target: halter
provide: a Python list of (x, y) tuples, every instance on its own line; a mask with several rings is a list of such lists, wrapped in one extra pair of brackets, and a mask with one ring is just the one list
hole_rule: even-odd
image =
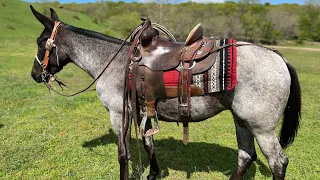
[[(55, 22), (53, 30), (50, 37), (47, 41), (45, 46), (46, 50), (44, 58), (42, 61), (40, 61), (36, 53), (35, 56), (35, 57), (37, 61), (42, 68), (43, 69), (42, 76), (43, 81), (45, 82), (47, 81), (46, 79), (48, 76), (51, 77), (51, 74), (47, 71), (47, 67), (49, 62), (49, 58), (50, 52), (52, 49), (57, 47), (54, 43), (56, 35), (58, 28), (61, 24), (61, 22)], [(58, 65), (59, 65), (58, 56), (58, 55), (56, 51)]]

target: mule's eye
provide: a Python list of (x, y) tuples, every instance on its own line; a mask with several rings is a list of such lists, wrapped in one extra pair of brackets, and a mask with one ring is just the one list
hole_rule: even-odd
[(50, 39), (47, 37), (43, 38), (39, 37), (38, 36), (37, 41), (38, 46), (39, 46), (46, 43), (47, 39)]

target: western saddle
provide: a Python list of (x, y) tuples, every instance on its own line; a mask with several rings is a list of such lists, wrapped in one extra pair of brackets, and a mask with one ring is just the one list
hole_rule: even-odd
[[(133, 113), (138, 113), (136, 102), (139, 102), (141, 108), (144, 113), (140, 126), (140, 132), (142, 136), (150, 136), (158, 132), (159, 128), (156, 107), (156, 103), (158, 99), (173, 98), (178, 98), (179, 104), (180, 122), (182, 122), (184, 127), (183, 134), (183, 140), (185, 144), (188, 143), (189, 130), (188, 129), (188, 124), (190, 120), (190, 96), (196, 96), (203, 95), (204, 91), (200, 87), (191, 85), (192, 74), (197, 74), (208, 70), (215, 62), (216, 51), (222, 48), (216, 46), (216, 40), (213, 38), (203, 38), (203, 29), (200, 24), (194, 27), (184, 43), (178, 42), (172, 42), (164, 38), (160, 37), (158, 32), (153, 28), (149, 19), (146, 18), (140, 29), (134, 36), (132, 45), (129, 51), (131, 80), (132, 84), (131, 91), (133, 106)], [(165, 86), (163, 76), (164, 71), (172, 70), (176, 68), (179, 72), (179, 77), (178, 86)], [(148, 118), (154, 118), (154, 127), (145, 132), (145, 126)]]

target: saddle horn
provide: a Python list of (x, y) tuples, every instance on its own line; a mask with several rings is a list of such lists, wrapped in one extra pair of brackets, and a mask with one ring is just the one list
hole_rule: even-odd
[(140, 41), (141, 45), (143, 48), (147, 48), (152, 42), (153, 37), (155, 37), (157, 35), (155, 30), (153, 29), (151, 25), (151, 22), (148, 18), (147, 20), (146, 18), (145, 23), (147, 23), (146, 29), (144, 30), (143, 31), (140, 36)]

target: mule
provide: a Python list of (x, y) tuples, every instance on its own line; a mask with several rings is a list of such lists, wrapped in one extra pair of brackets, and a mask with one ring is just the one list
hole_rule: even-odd
[[(294, 68), (282, 57), (278, 54), (265, 48), (254, 46), (242, 46), (238, 47), (237, 85), (234, 90), (208, 94), (191, 98), (191, 122), (197, 122), (205, 120), (225, 110), (230, 110), (234, 119), (238, 148), (238, 160), (235, 170), (229, 179), (242, 179), (247, 170), (257, 157), (254, 141), (255, 137), (262, 152), (266, 158), (274, 179), (284, 179), (288, 160), (283, 149), (293, 142), (299, 127), (301, 108), (301, 93), (297, 74)], [(117, 51), (123, 41), (118, 39), (95, 32), (71, 26), (65, 23), (61, 23), (55, 34), (54, 48), (50, 51), (46, 71), (46, 76), (43, 76), (43, 67), (41, 59), (45, 56), (45, 45), (54, 28), (54, 22), (59, 21), (57, 14), (51, 9), (51, 19), (39, 13), (31, 5), (31, 10), (35, 16), (44, 26), (44, 30), (37, 39), (38, 49), (31, 73), (34, 80), (39, 83), (48, 81), (47, 74), (53, 75), (61, 70), (69, 63), (74, 63), (94, 79), (98, 77), (107, 62), (108, 67), (96, 82), (96, 92), (103, 105), (110, 113), (110, 118), (113, 130), (118, 138), (118, 158), (120, 165), (120, 179), (129, 179), (129, 173), (128, 169), (130, 126), (126, 131), (122, 133), (123, 92), (123, 84), (125, 76), (124, 71), (126, 67), (127, 55), (130, 44), (126, 44), (112, 61), (108, 58)], [(177, 122), (179, 118), (178, 108), (178, 102), (176, 98), (160, 100), (157, 104), (158, 115), (160, 120), (170, 122)], [(155, 179), (159, 173), (152, 136), (150, 137), (142, 137), (145, 149), (148, 155), (150, 163), (150, 171), (147, 179)], [(283, 114), (282, 127), (279, 141), (276, 135), (276, 127)], [(121, 133), (125, 134), (125, 140), (121, 139)], [(147, 129), (151, 128), (150, 123)]]

